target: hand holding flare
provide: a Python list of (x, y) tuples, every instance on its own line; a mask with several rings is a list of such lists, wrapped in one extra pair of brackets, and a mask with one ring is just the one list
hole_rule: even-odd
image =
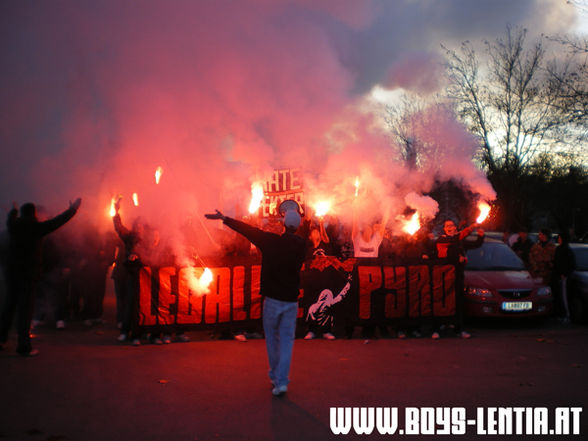
[(111, 217), (113, 217), (117, 214), (118, 214), (120, 207), (120, 201), (123, 197), (119, 195), (118, 197), (113, 197), (111, 200), (111, 204), (110, 211), (109, 213)]

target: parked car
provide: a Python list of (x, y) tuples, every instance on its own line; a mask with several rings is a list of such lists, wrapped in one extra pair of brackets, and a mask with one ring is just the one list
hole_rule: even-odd
[(534, 279), (527, 270), (522, 261), (508, 245), (499, 240), (493, 239), (486, 239), (481, 247), (473, 249), (467, 251), (467, 263), (465, 269), (465, 315), (472, 317), (538, 317), (551, 315), (553, 309), (553, 298), (550, 287), (546, 286), (538, 279)]
[(571, 317), (574, 322), (583, 323), (588, 323), (588, 244), (572, 243), (569, 245), (575, 255), (576, 263), (576, 269), (570, 277), (568, 287), (568, 298)]

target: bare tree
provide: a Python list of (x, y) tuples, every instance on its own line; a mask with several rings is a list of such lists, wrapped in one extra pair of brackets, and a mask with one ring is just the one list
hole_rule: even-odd
[(399, 154), (406, 167), (410, 169), (416, 169), (418, 166), (421, 147), (417, 134), (420, 123), (420, 118), (415, 118), (415, 115), (421, 114), (424, 106), (421, 100), (414, 100), (405, 95), (401, 99), (400, 103), (394, 106), (388, 106), (385, 120), (393, 139), (394, 144), (398, 146)]
[(562, 113), (553, 110), (558, 96), (546, 87), (545, 52), (543, 38), (530, 45), (526, 45), (526, 29), (507, 27), (505, 36), (490, 42), (485, 42), (485, 58), (479, 57), (470, 42), (463, 42), (460, 50), (456, 51), (445, 48), (450, 85), (448, 89), (449, 98), (453, 99), (459, 116), (469, 128), (481, 141), (481, 159), (490, 174), (506, 174), (515, 178), (521, 175), (539, 153), (552, 148), (564, 139), (565, 123)]
[(561, 44), (566, 54), (564, 58), (550, 62), (547, 66), (549, 89), (556, 99), (553, 104), (555, 108), (572, 127), (571, 133), (576, 141), (585, 142), (588, 137), (588, 40), (564, 36), (551, 39)]

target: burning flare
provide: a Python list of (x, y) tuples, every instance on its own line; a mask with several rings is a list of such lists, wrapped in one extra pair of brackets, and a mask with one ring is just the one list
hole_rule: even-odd
[(113, 217), (116, 215), (115, 203), (116, 205), (116, 198), (114, 197), (112, 197), (110, 207), (109, 214), (112, 218)]
[(476, 223), (480, 224), (485, 221), (489, 214), (491, 209), (490, 205), (487, 203), (483, 201), (478, 204), (478, 208), (480, 212), (480, 213), (477, 219), (476, 218)]
[(402, 230), (412, 236), (413, 235), (418, 231), (420, 230), (421, 226), (419, 219), (418, 211), (417, 213), (416, 211), (412, 216), (410, 220), (406, 221), (404, 221), (404, 226), (403, 224)]
[(213, 274), (211, 270), (207, 266), (199, 277), (196, 276), (197, 268), (191, 268), (194, 270), (189, 272), (189, 276), (188, 283), (191, 290), (196, 293), (201, 295), (209, 293), (210, 289), (209, 290), (210, 285), (213, 280)]
[(355, 180), (355, 197), (358, 197), (359, 191), (359, 187), (360, 183), (358, 175)]
[(156, 184), (159, 184), (163, 170), (161, 166), (158, 166), (155, 172), (155, 180)]
[(200, 278), (200, 283), (208, 289), (208, 288), (210, 284), (213, 280), (213, 275), (212, 271), (208, 268), (205, 268), (203, 273), (201, 277)]
[(250, 214), (254, 214), (259, 208), (264, 197), (264, 193), (262, 185), (258, 183), (253, 183), (251, 189), (251, 201), (249, 205), (249, 210), (248, 210)]
[(138, 195), (137, 193), (133, 193), (132, 198), (134, 206), (139, 206)]
[(328, 201), (321, 201), (316, 203), (314, 207), (316, 216), (321, 217), (327, 214), (329, 211), (331, 207), (331, 203)]

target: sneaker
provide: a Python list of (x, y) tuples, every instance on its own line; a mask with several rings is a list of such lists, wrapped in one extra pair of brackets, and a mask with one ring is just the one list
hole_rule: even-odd
[(305, 335), (304, 339), (306, 340), (310, 340), (315, 338), (316, 337), (314, 333), (310, 331)]
[(437, 340), (440, 339), (440, 334), (437, 332), (433, 332), (431, 336), (431, 337), (433, 340)]
[(162, 340), (163, 344), (170, 344), (172, 341), (171, 335), (167, 334), (165, 334)]
[(414, 338), (420, 338), (422, 336), (420, 332), (416, 330), (414, 330), (411, 332), (411, 336)]
[(272, 390), (272, 394), (275, 396), (280, 396), (286, 393), (288, 388), (287, 389), (287, 385), (283, 385), (281, 386), (274, 386), (274, 388)]
[(141, 342), (139, 338), (136, 338), (132, 340), (132, 345), (135, 346), (140, 346), (141, 344)]
[(397, 338), (400, 339), (405, 339), (406, 337), (406, 333), (404, 331), (400, 330), (397, 333)]
[(323, 332), (323, 338), (329, 340), (335, 340), (336, 338), (333, 334), (329, 332), (325, 332), (324, 334)]
[(470, 333), (466, 331), (462, 331), (460, 334), (461, 338), (465, 339), (469, 339), (471, 338), (471, 334)]
[(242, 342), (246, 342), (247, 340), (246, 336), (243, 334), (236, 334), (234, 337), (235, 340)]
[(190, 337), (184, 334), (181, 334), (176, 336), (176, 341), (181, 342), (190, 342)]
[(158, 337), (156, 337), (151, 339), (151, 343), (157, 345), (162, 345), (163, 343), (162, 339)]
[(122, 334), (119, 335), (117, 339), (119, 342), (123, 342), (127, 340), (127, 334), (122, 333)]
[(60, 330), (65, 329), (65, 322), (62, 320), (58, 320), (56, 323), (56, 328)]

